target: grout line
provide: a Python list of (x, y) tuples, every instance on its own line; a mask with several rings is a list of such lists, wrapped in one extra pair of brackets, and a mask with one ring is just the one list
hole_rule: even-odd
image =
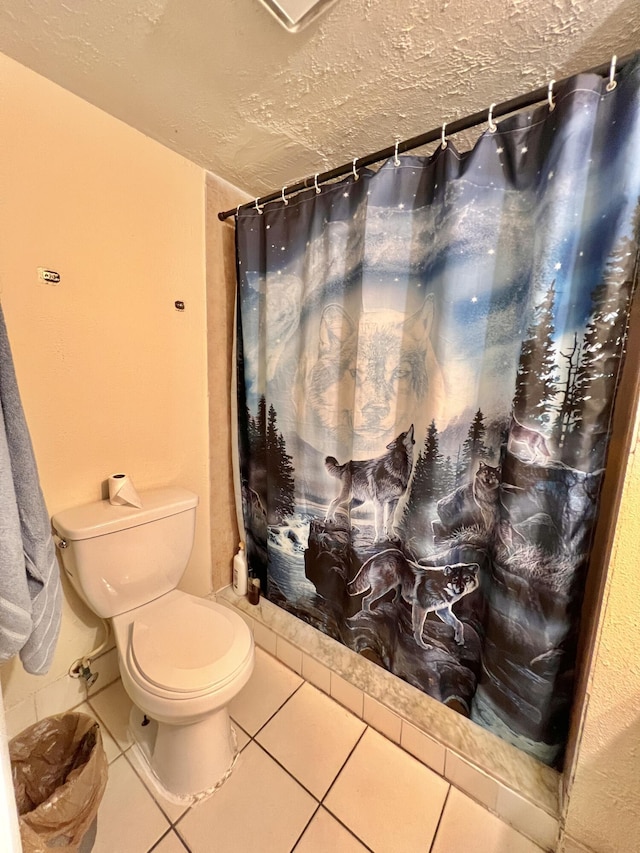
[(322, 805), (318, 802), (317, 806), (313, 813), (302, 830), (295, 843), (291, 849), (290, 853), (294, 853), (294, 852), (311, 823), (320, 809)]
[(314, 812), (295, 844), (290, 853), (293, 853), (299, 844), (312, 821), (323, 808), (327, 813), (332, 818), (345, 829), (351, 837), (357, 841), (364, 849), (370, 853), (375, 853), (375, 851), (371, 848), (346, 825), (323, 805), (319, 803), (317, 808)]
[[(367, 728), (366, 724), (361, 734), (358, 738), (334, 777), (333, 781), (323, 796), (319, 797), (306, 787), (306, 785), (284, 766), (277, 757), (271, 754), (267, 747), (263, 746), (256, 738), (268, 724), (284, 707), (308, 682), (301, 675), (302, 681), (298, 686), (274, 713), (252, 737), (252, 740), (314, 799), (319, 803), (323, 801), (357, 745)], [(312, 688), (317, 690), (324, 696), (328, 695), (316, 688)], [(342, 707), (334, 700), (332, 700), (337, 706)], [(356, 719), (361, 719), (355, 715)]]
[[(284, 707), (289, 701), (301, 688), (305, 683), (303, 679), (300, 685), (297, 686), (293, 691), (256, 731), (254, 735), (250, 735), (253, 740), (265, 727)], [(291, 672), (295, 672), (292, 669)], [(230, 719), (234, 719), (233, 717)], [(245, 733), (249, 734), (248, 732)]]
[(191, 853), (191, 848), (187, 844), (186, 840), (182, 836), (177, 829), (175, 825), (171, 828), (175, 833), (176, 837), (178, 838), (180, 843), (186, 852), (187, 853)]
[(432, 841), (430, 845), (429, 851), (432, 851), (436, 841), (444, 813), (449, 797), (451, 791), (452, 785), (450, 782), (441, 811), (435, 830)]
[(191, 811), (191, 807), (189, 807), (184, 814), (179, 817), (172, 825), (172, 828), (176, 831), (185, 847), (187, 846), (186, 841), (182, 837), (179, 832), (178, 826), (185, 817)]
[(333, 781), (324, 795), (321, 802), (323, 804), (348, 762), (370, 726), (365, 724), (365, 727), (353, 746), (349, 753), (336, 774)]
[(154, 850), (161, 841), (172, 831), (173, 827), (172, 823), (168, 816), (163, 811), (158, 802), (149, 790), (145, 784), (144, 781), (124, 752), (119, 758), (122, 757), (132, 770), (135, 776), (141, 783), (145, 791), (168, 824), (167, 830), (161, 833), (160, 837), (156, 841), (149, 850), (149, 853)]
[(109, 727), (104, 721), (102, 717), (94, 707), (88, 698), (86, 701), (99, 724), (108, 734), (119, 750), (119, 755), (112, 760), (114, 761), (128, 750), (131, 744), (124, 748), (120, 744)]
[(259, 748), (284, 771), (307, 793), (311, 796), (316, 803), (320, 804), (321, 800), (306, 787), (302, 782), (262, 745), (258, 741), (254, 741), (255, 745)]
[(373, 848), (369, 847), (363, 840), (355, 834), (353, 830), (352, 830), (325, 805), (321, 804), (321, 808), (324, 808), (331, 817), (338, 823), (355, 839), (370, 853), (376, 853)]
[(173, 828), (171, 826), (153, 845), (148, 851), (148, 853), (153, 853), (157, 848), (162, 841), (166, 838), (173, 832)]
[[(318, 803), (322, 802), (335, 782), (340, 773), (351, 756), (354, 750), (367, 729), (367, 725), (364, 724), (364, 728), (338, 769), (333, 780), (324, 795), (320, 797), (314, 793), (298, 778), (274, 755), (256, 738), (266, 726), (284, 707), (293, 697), (307, 683), (304, 679), (301, 684), (296, 688), (280, 707), (250, 739), (260, 748)], [(322, 691), (318, 691), (324, 696), (327, 696)], [(343, 708), (336, 702), (337, 707)], [(365, 723), (355, 715), (358, 720)]]
[[(316, 807), (310, 818), (300, 834), (290, 852), (292, 853), (299, 843), (310, 824), (322, 806), (322, 802), (290, 771), (260, 743), (251, 738), (257, 748), (263, 752), (273, 761), (316, 802)], [(375, 852), (347, 826), (328, 809), (324, 807), (327, 812), (355, 839), (370, 853)], [(336, 779), (351, 756), (351, 755), (367, 729), (365, 728), (346, 758), (336, 775)], [(184, 814), (180, 816), (172, 826), (177, 833), (181, 841), (185, 843), (178, 829), (178, 825), (189, 811), (189, 808)], [(324, 796), (326, 796), (333, 785), (333, 781), (332, 783)]]

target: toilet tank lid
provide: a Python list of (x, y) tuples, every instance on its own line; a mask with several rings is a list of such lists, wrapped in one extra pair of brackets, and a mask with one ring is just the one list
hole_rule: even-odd
[(80, 540), (99, 536), (137, 526), (186, 511), (196, 507), (198, 503), (198, 496), (188, 490), (177, 487), (170, 487), (139, 492), (142, 507), (120, 506), (110, 504), (108, 500), (99, 501), (64, 510), (53, 516), (52, 521), (53, 526), (58, 535), (70, 540)]

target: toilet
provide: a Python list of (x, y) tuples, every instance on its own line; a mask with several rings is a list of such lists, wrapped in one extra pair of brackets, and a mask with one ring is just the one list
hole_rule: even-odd
[[(115, 506), (104, 500), (65, 510), (51, 519), (65, 572), (79, 595), (95, 614), (112, 622), (123, 686), (140, 713), (133, 734), (161, 785), (170, 793), (185, 798), (209, 792), (228, 774), (235, 757), (235, 737), (229, 720), (228, 705), (247, 682), (254, 668), (254, 642), (249, 628), (237, 613), (214, 602), (177, 590), (193, 547), (197, 495), (178, 487), (141, 492), (142, 507)], [(144, 715), (153, 722), (147, 727)]]

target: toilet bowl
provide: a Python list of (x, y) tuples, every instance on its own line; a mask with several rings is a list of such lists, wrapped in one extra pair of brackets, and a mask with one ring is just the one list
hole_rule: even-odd
[(106, 500), (61, 512), (52, 518), (65, 572), (81, 597), (99, 616), (111, 619), (123, 686), (140, 714), (134, 714), (133, 735), (162, 788), (179, 797), (191, 797), (211, 791), (227, 776), (235, 757), (235, 742), (227, 706), (247, 682), (253, 670), (255, 655), (253, 637), (245, 622), (235, 612), (212, 601), (176, 589), (188, 561), (193, 541), (197, 497), (186, 490), (174, 488), (141, 493), (142, 508), (113, 506)]
[(135, 706), (157, 723), (152, 743), (146, 742), (146, 732), (134, 725), (132, 733), (160, 782), (170, 793), (189, 796), (214, 787), (230, 766), (234, 758), (235, 744), (228, 713), (228, 704), (247, 682), (253, 670), (255, 655), (252, 635), (241, 618), (229, 609), (214, 602), (174, 590), (147, 604), (113, 618), (112, 622), (118, 653), (120, 671), (124, 687)]

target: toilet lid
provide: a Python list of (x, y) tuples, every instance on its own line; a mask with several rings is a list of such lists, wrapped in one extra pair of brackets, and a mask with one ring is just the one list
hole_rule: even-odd
[(166, 602), (159, 601), (158, 606), (149, 606), (134, 620), (131, 631), (131, 650), (134, 661), (142, 675), (152, 684), (171, 691), (189, 693), (210, 689), (228, 680), (245, 661), (250, 652), (251, 640), (250, 632), (238, 631), (233, 613), (226, 608), (186, 595), (181, 595)]

